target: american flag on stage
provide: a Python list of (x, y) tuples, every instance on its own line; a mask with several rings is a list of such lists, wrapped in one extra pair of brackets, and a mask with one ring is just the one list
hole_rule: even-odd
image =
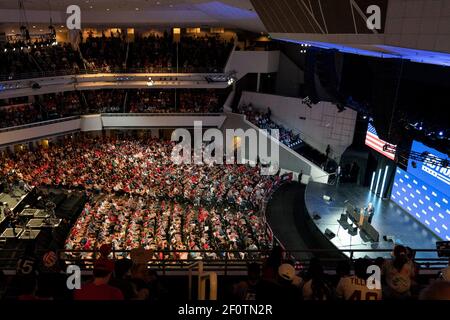
[(369, 122), (365, 142), (366, 145), (387, 157), (392, 160), (395, 160), (396, 145), (394, 145), (390, 144), (385, 141), (381, 140), (378, 136), (374, 126)]

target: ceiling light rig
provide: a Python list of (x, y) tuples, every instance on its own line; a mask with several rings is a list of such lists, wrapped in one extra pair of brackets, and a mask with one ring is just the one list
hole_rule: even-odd
[(25, 7), (24, 6), (23, 0), (19, 0), (19, 6), (20, 22), (21, 24), (20, 28), (20, 32), (21, 40), (27, 43), (31, 42), (31, 39), (30, 34), (28, 28), (28, 24)]

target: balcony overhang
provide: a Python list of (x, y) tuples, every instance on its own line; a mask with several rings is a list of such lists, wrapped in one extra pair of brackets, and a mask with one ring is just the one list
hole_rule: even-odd
[[(68, 91), (81, 90), (112, 89), (149, 89), (153, 88), (158, 89), (223, 89), (229, 86), (226, 74), (192, 73), (193, 74), (185, 73), (98, 73), (96, 74), (72, 75), (6, 81), (0, 82), (0, 99), (4, 99), (24, 96)], [(219, 79), (215, 81), (211, 81), (211, 79)]]

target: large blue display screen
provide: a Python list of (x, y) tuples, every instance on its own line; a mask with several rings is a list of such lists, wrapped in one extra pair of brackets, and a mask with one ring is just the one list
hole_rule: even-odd
[[(391, 199), (435, 234), (441, 239), (450, 241), (450, 214), (449, 197), (441, 191), (425, 182), (412, 174), (401, 169), (397, 168), (391, 195)], [(427, 175), (423, 175), (429, 179)]]
[[(428, 161), (424, 162), (409, 158), (408, 162), (408, 166), (407, 171), (423, 181), (429, 185), (437, 189), (441, 192), (449, 196), (450, 196), (450, 167), (445, 168), (434, 164)], [(448, 158), (448, 156), (417, 141), (413, 141), (411, 152), (412, 151), (420, 154), (424, 154), (428, 157), (434, 158), (436, 157), (443, 160)]]

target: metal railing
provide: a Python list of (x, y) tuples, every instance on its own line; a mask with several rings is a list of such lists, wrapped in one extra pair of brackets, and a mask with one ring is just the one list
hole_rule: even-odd
[(192, 283), (193, 269), (198, 268), (198, 288), (197, 300), (205, 300), (206, 296), (206, 282), (209, 281), (209, 298), (206, 300), (217, 300), (217, 272), (204, 272), (204, 268), (203, 261), (199, 261), (192, 264), (188, 267), (189, 271), (189, 295), (188, 295), (190, 302), (192, 299)]
[[(262, 263), (270, 254), (270, 250), (225, 250), (221, 251), (207, 250), (157, 250), (152, 252), (153, 258), (147, 260), (149, 268), (156, 269), (165, 274), (172, 272), (189, 272), (195, 262), (202, 262), (203, 271), (213, 271), (219, 274), (225, 275), (245, 272), (249, 263)], [(326, 271), (334, 271), (338, 262), (345, 260), (354, 260), (361, 254), (370, 255), (373, 260), (376, 257), (387, 257), (393, 251), (390, 249), (344, 249), (340, 250), (320, 249), (306, 249), (302, 250), (288, 250), (284, 251), (284, 258), (287, 260), (294, 260), (303, 267), (306, 268), (309, 264), (309, 258), (292, 258), (301, 254), (307, 254), (320, 257)], [(100, 256), (100, 252), (96, 250), (57, 250), (57, 255), (62, 262), (68, 265), (73, 264), (77, 265), (83, 270), (92, 271), (95, 262)], [(414, 260), (420, 267), (421, 272), (435, 271), (448, 266), (449, 258), (445, 257), (439, 257), (436, 249), (418, 249), (414, 250), (418, 256), (422, 253), (436, 253), (435, 257), (417, 257)], [(23, 250), (11, 249), (2, 249), (0, 257), (0, 269), (10, 270), (15, 268), (15, 264), (23, 252)], [(175, 258), (181, 253), (195, 253), (204, 254), (213, 252), (217, 254), (216, 258), (195, 258), (190, 256), (186, 259)], [(131, 250), (113, 250), (111, 254), (111, 259), (120, 259), (130, 257)], [(244, 258), (230, 258), (229, 255), (239, 256), (243, 254)], [(348, 256), (336, 256), (337, 253), (347, 253)], [(160, 253), (164, 256), (162, 258), (158, 257)], [(449, 249), (446, 255), (450, 255)], [(39, 255), (45, 252), (38, 252)]]
[(59, 118), (57, 119), (40, 121), (22, 125), (10, 127), (0, 128), (0, 133), (11, 131), (20, 130), (34, 127), (47, 125), (66, 121), (78, 119), (82, 116), (78, 115), (75, 115), (77, 116), (71, 116)]
[(107, 68), (85, 69), (66, 69), (51, 71), (47, 70), (42, 72), (38, 71), (25, 73), (11, 74), (4, 74), (0, 75), (0, 81), (9, 81), (30, 79), (51, 77), (83, 75), (105, 73), (223, 73), (225, 68), (189, 67), (181, 67), (177, 69), (176, 67), (157, 67), (135, 68), (124, 68), (118, 67), (116, 68)]
[(136, 113), (131, 113), (133, 112), (125, 113), (101, 113), (102, 116), (122, 116), (126, 117), (145, 116), (221, 116), (224, 114), (220, 113), (210, 113), (182, 112), (178, 112), (174, 111), (176, 112), (170, 112), (166, 113), (162, 112), (158, 112)]

